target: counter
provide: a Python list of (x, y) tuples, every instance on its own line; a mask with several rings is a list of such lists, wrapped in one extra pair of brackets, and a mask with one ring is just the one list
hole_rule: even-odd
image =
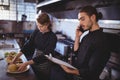
[(8, 73), (6, 72), (7, 66), (7, 64), (5, 60), (3, 59), (4, 60), (0, 60), (0, 80), (36, 80), (34, 73), (31, 68), (27, 71), (23, 73), (14, 74)]
[(20, 49), (20, 48), (16, 40), (14, 39), (10, 39), (6, 40), (0, 40), (0, 49), (7, 49), (5, 48), (10, 49)]
[[(5, 59), (4, 54), (6, 52), (12, 52), (10, 51), (18, 52), (19, 50), (20, 49), (18, 44), (16, 40), (7, 40), (4, 42), (8, 44), (9, 42), (10, 45), (14, 45), (14, 47), (12, 47), (8, 46), (10, 47), (6, 46), (8, 47), (4, 46), (4, 48), (2, 44), (2, 47), (0, 49), (0, 59), (1, 57), (0, 62), (0, 80), (36, 80), (35, 74), (34, 73), (31, 67), (26, 71), (22, 73), (7, 73), (7, 63)], [(24, 55), (20, 56), (22, 57), (27, 61), (26, 57)], [(3, 42), (1, 39), (0, 42)]]

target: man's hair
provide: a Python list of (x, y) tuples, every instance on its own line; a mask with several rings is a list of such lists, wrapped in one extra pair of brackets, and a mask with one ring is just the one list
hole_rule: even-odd
[(93, 14), (96, 15), (96, 21), (97, 21), (102, 18), (102, 13), (98, 12), (100, 13), (98, 13), (95, 7), (88, 5), (90, 6), (86, 6), (82, 7), (82, 10), (81, 8), (80, 12), (84, 12), (87, 13), (88, 16), (92, 16)]

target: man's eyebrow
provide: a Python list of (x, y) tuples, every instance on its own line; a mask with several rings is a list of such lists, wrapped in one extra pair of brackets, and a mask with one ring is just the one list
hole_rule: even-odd
[(80, 20), (85, 17), (81, 17), (77, 20)]

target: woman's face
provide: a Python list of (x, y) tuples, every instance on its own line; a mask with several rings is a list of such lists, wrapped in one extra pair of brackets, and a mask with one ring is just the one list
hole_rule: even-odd
[(43, 33), (48, 31), (48, 25), (43, 25), (37, 22), (36, 21), (37, 26), (41, 33), (42, 32)]

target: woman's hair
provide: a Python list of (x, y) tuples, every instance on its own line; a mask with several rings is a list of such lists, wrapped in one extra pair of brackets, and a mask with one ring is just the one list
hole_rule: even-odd
[(38, 14), (37, 19), (36, 17), (37, 22), (41, 24), (42, 25), (48, 24), (48, 29), (52, 30), (51, 29), (51, 27), (52, 27), (50, 19), (47, 13), (41, 12), (43, 13)]
[(91, 6), (87, 6), (83, 7), (80, 11), (80, 12), (84, 12), (87, 13), (88, 16), (92, 16), (93, 14), (96, 15), (96, 21), (97, 21), (102, 18), (102, 13), (100, 12), (98, 13), (95, 7)]

